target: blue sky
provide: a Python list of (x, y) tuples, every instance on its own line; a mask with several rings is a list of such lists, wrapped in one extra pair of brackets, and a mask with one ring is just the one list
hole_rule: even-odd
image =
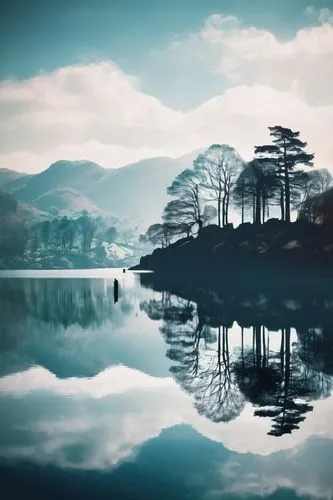
[(0, 77), (5, 78), (11, 77), (24, 78), (37, 74), (42, 70), (51, 71), (59, 67), (100, 59), (110, 59), (115, 62), (125, 71), (141, 77), (143, 90), (156, 96), (168, 105), (186, 109), (201, 102), (221, 89), (220, 83), (209, 78), (206, 83), (193, 91), (190, 84), (192, 80), (200, 77), (201, 67), (187, 65), (186, 72), (180, 70), (184, 62), (164, 58), (153, 52), (164, 48), (175, 34), (196, 32), (208, 16), (215, 13), (233, 14), (242, 20), (245, 25), (268, 29), (282, 39), (286, 39), (294, 35), (297, 30), (306, 24), (312, 24), (303, 11), (310, 4), (319, 7), (333, 7), (333, 0), (269, 0), (81, 0), (58, 0), (51, 2), (44, 0), (9, 0), (2, 7), (0, 32), (2, 51), (0, 70)]
[(208, 146), (214, 142), (232, 144), (246, 160), (253, 154), (253, 145), (268, 141), (267, 126), (276, 123), (299, 129), (315, 153), (318, 167), (332, 168), (333, 150), (329, 131), (333, 120), (333, 0), (232, 0), (58, 0), (52, 3), (45, 0), (8, 0), (1, 5), (0, 28), (1, 57), (0, 62), (0, 166), (31, 172), (40, 171), (58, 159), (89, 159), (111, 168), (154, 156), (176, 156)]

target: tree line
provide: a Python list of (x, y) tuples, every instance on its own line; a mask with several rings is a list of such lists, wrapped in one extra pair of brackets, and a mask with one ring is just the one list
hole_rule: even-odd
[(27, 248), (28, 252), (33, 253), (37, 252), (46, 254), (50, 252), (61, 252), (66, 253), (71, 252), (74, 248), (84, 255), (88, 254), (92, 247), (93, 239), (113, 243), (117, 237), (117, 231), (115, 227), (106, 228), (102, 219), (90, 217), (87, 211), (83, 211), (80, 216), (76, 218), (72, 218), (65, 216), (51, 220), (46, 220), (33, 225), (29, 230), (28, 235), (28, 243)]
[(253, 223), (264, 223), (270, 215), (270, 209), (275, 206), (279, 208), (281, 221), (290, 222), (292, 210), (299, 210), (302, 205), (313, 196), (324, 192), (332, 185), (332, 176), (327, 169), (314, 169), (306, 171), (302, 167), (313, 167), (314, 154), (306, 152), (307, 142), (303, 142), (299, 137), (300, 133), (281, 126), (268, 127), (273, 143), (254, 147), (254, 158), (246, 163), (234, 148), (225, 144), (214, 144), (196, 158), (192, 167), (181, 172), (167, 189), (167, 193), (173, 198), (164, 209), (162, 218), (163, 222), (151, 225), (145, 235), (141, 236), (142, 241), (148, 241), (154, 245), (168, 246), (174, 238), (190, 235), (201, 230), (204, 226), (216, 218), (218, 227), (229, 227), (230, 207), (240, 211), (242, 224), (248, 215)]

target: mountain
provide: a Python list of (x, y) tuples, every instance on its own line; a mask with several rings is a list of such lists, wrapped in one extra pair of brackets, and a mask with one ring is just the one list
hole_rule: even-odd
[(38, 174), (29, 176), (27, 180), (23, 180), (22, 184), (16, 183), (6, 184), (2, 187), (9, 192), (15, 192), (16, 198), (31, 203), (36, 202), (38, 198), (45, 195), (49, 191), (61, 187), (72, 188), (83, 194), (90, 184), (95, 182), (104, 175), (105, 171), (102, 167), (92, 162), (84, 161), (67, 161), (61, 160), (50, 165), (50, 167)]
[(107, 215), (99, 209), (92, 201), (83, 194), (73, 188), (64, 186), (59, 186), (49, 190), (44, 194), (35, 199), (34, 201), (39, 208), (48, 212), (54, 216), (74, 216), (80, 213), (84, 210), (87, 210), (92, 215), (99, 216)]
[(18, 205), (16, 201), (12, 196), (7, 193), (0, 191), (0, 213), (2, 216), (7, 214), (10, 213), (16, 213), (17, 209), (17, 205)]
[(31, 174), (27, 174), (29, 175), (20, 176), (8, 181), (1, 186), (1, 189), (4, 191), (14, 195), (15, 197), (16, 192), (21, 190), (21, 189), (25, 187), (32, 177), (36, 177), (35, 176)]
[(39, 220), (43, 220), (49, 218), (49, 214), (25, 202), (19, 201), (19, 202), (11, 195), (7, 193), (0, 190), (0, 217), (4, 223), (5, 219), (10, 218), (18, 222), (28, 224), (28, 226), (30, 222), (35, 222)]
[(191, 167), (193, 161), (201, 151), (194, 151), (176, 159), (165, 157), (149, 158), (118, 169), (106, 169), (95, 163), (83, 160), (79, 161), (57, 161), (41, 173), (11, 180), (3, 185), (3, 190), (13, 194), (16, 199), (32, 204), (41, 210), (49, 212), (54, 216), (69, 215), (73, 214), (84, 209), (97, 215), (110, 214), (121, 219), (139, 218), (140, 229), (146, 229), (148, 225), (159, 220), (168, 199), (166, 188), (183, 169)]
[(12, 261), (17, 257), (22, 257), (24, 253), (26, 245), (27, 229), (28, 223), (42, 218), (43, 214), (39, 210), (34, 208), (23, 202), (18, 202), (10, 194), (0, 191), (0, 268), (6, 267), (5, 261)]
[(27, 177), (27, 174), (22, 173), (12, 170), (5, 168), (0, 168), (0, 187), (2, 187), (6, 184), (22, 178)]
[(168, 196), (166, 192), (166, 188), (181, 171), (192, 166), (192, 163), (199, 153), (196, 151), (176, 159), (172, 159), (166, 157), (146, 159), (136, 163), (114, 170), (110, 171), (100, 180), (90, 187), (86, 194), (97, 203), (99, 207), (105, 210), (109, 210), (116, 216), (120, 218), (130, 217), (138, 213), (145, 226), (149, 225), (159, 219), (168, 200)]

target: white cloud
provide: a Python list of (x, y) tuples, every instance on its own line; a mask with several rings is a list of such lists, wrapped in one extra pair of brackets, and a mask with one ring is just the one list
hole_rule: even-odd
[(253, 146), (270, 140), (268, 135), (267, 126), (279, 124), (300, 130), (302, 138), (308, 139), (308, 150), (316, 152), (316, 167), (332, 167), (333, 153), (332, 146), (329, 136), (330, 124), (333, 119), (333, 105), (315, 108), (296, 96), (286, 92), (279, 91), (263, 85), (241, 85), (227, 90), (224, 94), (208, 101), (186, 116), (186, 124), (195, 123), (195, 129), (198, 137), (202, 136), (209, 137), (211, 142), (223, 142), (230, 143), (246, 158), (250, 158), (253, 152)]
[[(24, 171), (33, 173), (44, 170), (52, 163), (60, 159), (70, 160), (74, 160), (82, 159), (92, 161), (101, 165), (106, 168), (116, 168), (147, 158), (152, 157), (165, 156), (167, 152), (164, 148), (156, 149), (146, 146), (134, 148), (128, 147), (118, 144), (105, 144), (93, 139), (80, 143), (66, 143), (65, 140), (60, 144), (50, 148), (49, 150), (41, 153), (31, 150), (11, 151), (6, 154), (0, 154), (0, 165), (19, 171)], [(68, 135), (68, 141), (71, 135)]]
[(333, 94), (330, 87), (333, 76), (333, 26), (328, 22), (330, 15), (326, 8), (314, 13), (325, 23), (300, 29), (291, 40), (281, 41), (272, 32), (254, 27), (244, 27), (236, 16), (216, 14), (207, 19), (201, 31), (185, 38), (175, 37), (169, 50), (185, 58), (193, 58), (193, 64), (210, 61), (217, 79), (226, 79), (228, 86), (222, 93), (188, 112), (176, 111), (140, 90), (140, 84), (134, 77), (124, 74), (112, 61), (67, 67), (22, 81), (5, 81), (0, 86), (0, 166), (31, 172), (40, 171), (58, 159), (86, 159), (97, 162), (106, 167), (116, 167), (148, 157), (159, 156), (177, 156), (200, 147), (205, 147), (214, 142), (232, 143), (247, 160), (252, 156), (253, 146), (268, 140), (267, 126), (279, 124), (300, 130), (302, 138), (309, 141), (309, 151), (316, 153), (316, 166), (332, 169), (333, 153), (330, 131), (333, 120)]
[(333, 11), (326, 7), (322, 8), (319, 9), (312, 5), (309, 5), (305, 10), (305, 14), (316, 19), (318, 21), (323, 24), (325, 23), (329, 23), (333, 24)]
[(333, 96), (330, 83), (333, 77), (333, 27), (330, 23), (333, 14), (327, 9), (322, 9), (316, 13), (322, 25), (306, 27), (299, 30), (289, 41), (280, 40), (272, 33), (267, 30), (252, 26), (248, 27), (243, 26), (240, 20), (232, 16), (214, 15), (207, 19), (202, 30), (183, 39), (178, 38), (176, 46), (172, 45), (172, 50), (183, 50), (185, 54), (196, 53), (211, 60), (216, 72), (229, 79), (231, 83), (263, 84), (281, 91), (285, 91), (299, 95), (310, 103), (316, 105), (333, 103)]
[(333, 23), (333, 11), (327, 8), (323, 8), (319, 10), (318, 20), (323, 23)]
[[(168, 108), (156, 99), (141, 92), (135, 79), (126, 75), (110, 61), (93, 64), (61, 68), (52, 73), (44, 74), (22, 81), (4, 81), (0, 87), (0, 104), (1, 108), (0, 135), (1, 165), (20, 170), (37, 171), (47, 167), (49, 163), (60, 158), (76, 159), (81, 158), (100, 162), (106, 167), (115, 167), (150, 156), (159, 156), (166, 153), (165, 147), (168, 136), (175, 136), (175, 131), (181, 119), (181, 114)], [(175, 151), (181, 145), (181, 138), (174, 142)]]
[[(34, 447), (24, 450), (19, 442), (11, 449), (0, 447), (0, 456), (19, 456), (23, 454), (32, 460), (47, 463), (55, 459), (54, 455), (48, 456), (48, 447), (62, 455), (55, 458), (57, 463), (61, 465), (65, 444), (69, 445), (68, 441), (84, 440), (89, 432), (89, 428), (98, 441), (102, 433), (97, 428), (104, 428), (107, 421), (109, 437), (93, 445), (100, 457), (90, 457), (92, 461), (82, 465), (85, 468), (100, 468), (102, 463), (113, 464), (119, 460), (116, 450), (127, 449), (126, 456), (130, 456), (135, 446), (150, 438), (157, 436), (162, 430), (177, 424), (188, 424), (201, 434), (211, 440), (222, 443), (227, 449), (242, 453), (253, 453), (261, 455), (268, 455), (275, 452), (292, 449), (302, 444), (311, 436), (320, 436), (333, 438), (333, 423), (330, 417), (333, 396), (326, 399), (313, 402), (314, 410), (309, 413), (297, 432), (274, 439), (267, 435), (271, 427), (271, 420), (253, 416), (254, 408), (248, 403), (237, 418), (227, 423), (215, 423), (198, 414), (194, 408), (191, 396), (183, 392), (173, 379), (153, 377), (125, 366), (113, 366), (93, 377), (58, 379), (45, 368), (37, 367), (0, 378), (0, 392), (2, 397), (7, 396), (14, 397), (15, 402), (24, 409), (25, 401), (32, 402), (37, 396), (36, 418), (31, 415), (32, 421), (25, 424), (27, 431), (37, 433), (39, 452)], [(24, 412), (19, 410), (16, 421), (7, 421), (16, 428), (23, 426), (19, 422)], [(43, 391), (43, 399), (38, 399), (39, 391)], [(109, 424), (113, 421), (119, 421), (116, 427)], [(52, 401), (52, 404), (44, 404), (43, 400)], [(4, 408), (11, 406), (7, 399)], [(81, 466), (77, 462), (71, 466)]]
[(94, 377), (87, 379), (82, 384), (82, 378), (73, 377), (68, 379), (59, 379), (52, 373), (41, 367), (33, 367), (24, 372), (21, 372), (6, 376), (0, 379), (0, 393), (8, 394), (25, 395), (32, 391), (49, 390), (53, 391), (57, 394), (63, 396), (81, 397), (86, 396), (98, 399), (113, 394), (118, 394), (128, 390), (151, 389), (163, 389), (172, 385), (172, 380), (168, 378), (156, 378), (139, 371), (120, 365), (105, 370), (101, 372)]

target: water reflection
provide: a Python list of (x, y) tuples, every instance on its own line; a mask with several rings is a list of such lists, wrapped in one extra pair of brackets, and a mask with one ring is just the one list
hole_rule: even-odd
[(179, 499), (300, 498), (331, 498), (333, 492), (330, 466), (333, 458), (332, 385), (332, 296), (291, 295), (215, 294), (209, 291), (169, 286), (152, 276), (140, 277), (142, 284), (129, 281), (119, 279), (119, 299), (114, 303), (114, 279), (32, 279), (0, 280), (0, 319), (1, 339), (0, 362), (0, 479), (9, 493), (6, 498), (27, 498), (24, 493), (33, 487), (37, 498), (113, 498), (136, 499), (175, 498)]
[[(0, 310), (2, 317), (1, 323), (5, 334), (5, 341), (12, 342), (13, 325), (28, 316), (58, 328), (61, 326), (67, 328), (75, 323), (85, 329), (91, 326), (99, 326), (107, 319), (111, 318), (114, 309), (111, 298), (114, 288), (112, 281), (78, 279), (74, 280), (36, 279), (14, 279), (12, 280), (0, 280)], [(122, 310), (129, 312), (131, 307), (130, 301), (131, 297), (127, 295), (121, 303)]]
[[(157, 376), (167, 376), (168, 362), (162, 356), (158, 357), (163, 341), (156, 333), (153, 325), (148, 325), (144, 314), (140, 312), (139, 306), (140, 298), (144, 297), (145, 291), (140, 289), (126, 275), (126, 282), (119, 279), (119, 300), (114, 304), (114, 279), (19, 279), (0, 279), (0, 374), (4, 375), (23, 370), (36, 365), (43, 366), (60, 378), (94, 376), (111, 365), (121, 363)], [(146, 350), (148, 344), (153, 354), (147, 361), (142, 355)]]
[[(174, 362), (170, 369), (175, 379), (185, 391), (193, 396), (194, 404), (199, 414), (204, 415), (214, 422), (227, 422), (239, 416), (248, 400), (254, 407), (254, 416), (271, 419), (269, 435), (278, 437), (296, 430), (314, 408), (311, 402), (330, 396), (332, 389), (333, 319), (331, 314), (332, 297), (325, 296), (320, 298), (302, 297), (270, 297), (250, 294), (240, 297), (230, 295), (218, 296), (189, 288), (182, 289), (172, 288), (165, 292), (167, 286), (151, 275), (141, 277), (141, 284), (156, 290), (163, 290), (160, 301), (153, 300), (142, 302), (141, 307), (151, 319), (163, 319), (163, 325), (160, 330), (169, 348), (166, 355)], [(240, 325), (233, 326), (236, 318)], [(311, 320), (307, 316), (311, 309)], [(273, 331), (272, 326), (279, 331)]]

